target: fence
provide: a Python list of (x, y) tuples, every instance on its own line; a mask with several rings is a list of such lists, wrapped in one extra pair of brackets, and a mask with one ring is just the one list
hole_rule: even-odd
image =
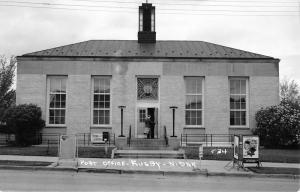
[[(41, 134), (37, 134), (33, 141), (33, 144), (36, 145), (48, 145), (46, 146), (54, 145), (58, 145), (59, 143), (59, 139), (62, 134), (50, 133), (39, 133)], [(82, 147), (93, 145), (93, 143), (91, 143), (91, 134), (89, 133), (79, 133), (81, 134), (76, 134), (78, 146), (84, 146)], [(7, 145), (14, 141), (15, 139), (14, 135), (10, 134), (0, 134), (0, 144), (3, 145)], [(108, 133), (107, 144), (110, 146), (115, 144), (115, 135), (114, 133), (110, 133), (109, 135)]]
[(230, 145), (232, 144), (234, 139), (234, 135), (228, 134), (181, 134), (181, 146), (193, 145), (197, 145), (202, 144), (203, 146), (207, 146), (226, 145)]
[(12, 134), (0, 133), (0, 145), (5, 145), (9, 144), (9, 143), (14, 141), (15, 140), (15, 136)]

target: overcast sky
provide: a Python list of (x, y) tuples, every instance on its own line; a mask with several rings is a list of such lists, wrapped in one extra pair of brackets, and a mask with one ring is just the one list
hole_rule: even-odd
[[(280, 78), (285, 77), (296, 80), (300, 85), (300, 3), (296, 0), (211, 0), (175, 0), (171, 1), (157, 0), (148, 0), (156, 6), (156, 31), (158, 40), (194, 40), (205, 41), (274, 57), (280, 59)], [(14, 1), (0, 1), (0, 54), (11, 55), (20, 55), (31, 52), (93, 39), (136, 40), (138, 27), (138, 5), (144, 1), (132, 0), (116, 0), (112, 1), (98, 0), (31, 0), (24, 4), (24, 0)], [(46, 8), (31, 8), (33, 7), (48, 7)], [(41, 2), (49, 4), (40, 5)]]

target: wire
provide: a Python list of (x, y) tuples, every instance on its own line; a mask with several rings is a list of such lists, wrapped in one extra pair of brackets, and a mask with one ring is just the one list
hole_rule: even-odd
[[(30, 8), (47, 9), (60, 10), (79, 11), (84, 11), (100, 13), (103, 12), (116, 12), (120, 13), (120, 11), (114, 10), (102, 10), (96, 9), (98, 10), (92, 9), (81, 9), (67, 8), (49, 7), (39, 7), (35, 6), (17, 5), (0, 5), (0, 7), (19, 7)], [(173, 12), (167, 13), (161, 12), (157, 12), (157, 14), (178, 15), (199, 15), (206, 16), (204, 15), (217, 16), (260, 16), (279, 16), (290, 17), (297, 16), (299, 15), (294, 15), (272, 14), (263, 14), (259, 15), (255, 14), (248, 15), (244, 14), (243, 15), (239, 14), (225, 14), (211, 13), (213, 14), (205, 13), (201, 14), (189, 13), (186, 14)], [(122, 11), (122, 13), (132, 13), (136, 14), (136, 12), (130, 11)]]
[[(102, 8), (109, 8), (126, 9), (137, 10), (137, 7), (129, 7), (115, 6), (95, 5), (84, 5), (80, 4), (75, 5), (71, 4), (53, 3), (41, 3), (33, 2), (13, 1), (6, 1), (0, 0), (0, 3), (10, 3), (23, 4), (48, 6), (66, 6), (75, 7)], [(189, 9), (183, 9), (165, 8), (160, 8), (157, 10), (176, 11), (182, 11), (203, 12), (237, 12), (241, 13), (246, 12), (258, 12), (256, 13), (262, 12), (277, 13), (275, 12), (290, 13), (296, 13), (300, 11), (296, 10), (298, 11), (286, 10), (233, 10), (219, 9), (215, 10), (209, 9), (211, 10)]]
[[(159, 9), (158, 14), (171, 14), (192, 15), (212, 15), (233, 16), (297, 16), (299, 15), (295, 15), (273, 14), (259, 14), (261, 15), (255, 14), (257, 15), (251, 14), (235, 14), (213, 13), (206, 13), (208, 12), (216, 12), (216, 11), (220, 12), (247, 13), (257, 13), (261, 12), (265, 13), (291, 13), (300, 12), (298, 11), (280, 11), (276, 10), (272, 11), (266, 10), (268, 11), (247, 10), (249, 11), (243, 10), (201, 10), (181, 9)], [(83, 5), (60, 4), (56, 3), (40, 3), (32, 2), (10, 1), (6, 1), (0, 0), (0, 3), (8, 3), (25, 4), (26, 5), (5, 4), (0, 4), (0, 6), (5, 7), (3, 6), (10, 7), (24, 7), (29, 8), (50, 9), (64, 10), (81, 11), (86, 11), (97, 12), (101, 11), (106, 12), (120, 12), (116, 10), (111, 10), (114, 9), (129, 9), (133, 10), (133, 9), (137, 10), (137, 8), (130, 7), (110, 6), (96, 6), (97, 7), (105, 8), (109, 8), (109, 10), (101, 9), (89, 9), (79, 8), (57, 7), (51, 7), (54, 6), (62, 6), (91, 7), (95, 7), (95, 6)], [(136, 13), (136, 11), (121, 11), (123, 12), (132, 13)], [(198, 13), (190, 12), (192, 11), (205, 12), (205, 13)], [(165, 11), (180, 11), (178, 12), (163, 12)], [(41, 6), (31, 6), (33, 5), (43, 5)], [(183, 11), (188, 11), (188, 13), (187, 13)]]
[[(162, 5), (160, 6), (168, 5), (185, 6), (195, 6), (212, 7), (218, 6), (233, 7), (295, 7), (295, 5), (243, 5), (225, 4), (201, 4), (183, 3), (185, 4), (179, 3), (169, 3), (163, 2), (159, 3), (155, 2), (152, 4), (157, 5)], [(136, 2), (131, 2), (115, 1), (97, 0), (66, 0), (68, 1), (81, 2), (85, 2), (102, 3), (115, 3), (130, 4), (134, 4), (138, 5), (140, 3)], [(214, 3), (214, 1), (210, 2), (203, 2), (206, 3)]]
[(43, 3), (31, 2), (15, 1), (4, 1), (0, 0), (0, 4), (1, 2), (4, 3), (8, 3), (25, 4), (36, 5), (53, 6), (63, 6), (80, 7), (93, 7), (110, 8), (117, 8), (134, 9), (138, 9), (133, 7), (128, 7), (112, 6), (107, 6), (91, 5), (74, 5), (70, 4), (54, 3)]
[[(274, 4), (280, 3), (284, 3), (282, 4), (289, 3), (298, 3), (298, 1), (265, 1), (249, 0), (244, 0), (246, 1), (238, 0), (215, 0), (211, 1), (208, 2), (231, 2), (246, 3), (276, 3)], [(201, 0), (186, 0), (185, 1), (195, 2), (199, 3), (197, 2), (207, 2), (209, 1)], [(163, 1), (166, 2), (182, 2), (182, 0), (174, 0), (172, 1)]]
[[(108, 12), (118, 12), (118, 13), (121, 11), (115, 10), (108, 10), (92, 9), (80, 9), (70, 8), (54, 7), (48, 7), (34, 6), (18, 5), (1, 5), (0, 3), (0, 6), (5, 7), (18, 7), (31, 8), (46, 9), (63, 10), (80, 11), (86, 11), (97, 12), (101, 11)], [(132, 13), (137, 13), (132, 11), (131, 12), (129, 11), (123, 11), (121, 12)]]

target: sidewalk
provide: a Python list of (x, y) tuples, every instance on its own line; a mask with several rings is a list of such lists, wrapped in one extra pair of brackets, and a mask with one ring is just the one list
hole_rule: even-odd
[[(54, 163), (47, 167), (22, 167), (22, 169), (51, 170), (71, 170), (91, 172), (100, 172), (105, 173), (105, 172), (128, 173), (147, 173), (169, 175), (173, 174), (192, 175), (221, 176), (231, 176), (258, 177), (295, 178), (299, 179), (299, 176), (291, 175), (285, 175), (257, 174), (245, 169), (237, 169), (232, 166), (232, 162), (228, 161), (202, 160), (201, 161), (188, 159), (110, 159), (88, 158), (78, 158), (77, 168), (73, 161), (69, 161), (72, 166), (68, 166), (65, 162), (61, 164), (57, 164), (58, 160), (58, 157), (29, 156), (0, 155), (0, 160), (13, 161), (23, 161), (46, 162), (50, 162)], [(276, 163), (262, 162), (263, 167), (295, 168), (300, 169), (300, 164), (284, 163)], [(7, 166), (0, 166), (0, 170), (2, 168), (8, 169), (11, 168)], [(22, 166), (11, 166), (12, 169), (17, 169)], [(255, 166), (254, 164), (249, 166)]]

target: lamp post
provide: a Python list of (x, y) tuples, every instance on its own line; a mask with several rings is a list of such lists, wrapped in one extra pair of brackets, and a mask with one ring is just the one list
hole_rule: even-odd
[(173, 135), (170, 137), (178, 137), (176, 136), (175, 135), (175, 109), (179, 108), (176, 106), (171, 106), (168, 108), (172, 109), (173, 115)]
[(118, 136), (121, 137), (125, 137), (123, 134), (123, 109), (127, 107), (125, 106), (118, 106), (121, 110), (121, 135)]

